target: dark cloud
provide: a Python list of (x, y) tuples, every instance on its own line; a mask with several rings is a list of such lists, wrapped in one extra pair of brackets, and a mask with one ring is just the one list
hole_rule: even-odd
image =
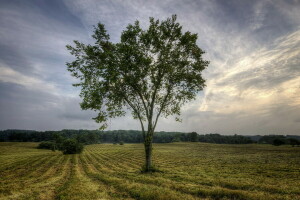
[[(238, 133), (243, 134), (286, 133), (298, 134), (299, 126), (299, 87), (300, 67), (299, 47), (300, 3), (296, 1), (237, 1), (176, 0), (160, 1), (101, 1), (93, 0), (86, 1), (78, 0), (67, 1), (53, 0), (31, 0), (27, 1), (11, 0), (1, 0), (0, 8), (0, 129), (15, 128), (46, 130), (56, 130), (66, 128), (83, 128), (94, 129), (100, 126), (90, 119), (97, 115), (92, 111), (81, 111), (79, 104), (78, 90), (70, 85), (76, 82), (67, 71), (65, 63), (73, 59), (65, 48), (65, 44), (71, 44), (74, 39), (91, 44), (91, 27), (100, 21), (105, 24), (114, 42), (118, 41), (121, 32), (128, 24), (138, 19), (145, 28), (151, 15), (159, 19), (165, 19), (177, 13), (179, 22), (183, 25), (183, 29), (198, 33), (200, 47), (206, 51), (205, 58), (211, 61), (209, 68), (204, 73), (207, 80), (207, 88), (196, 100), (183, 107), (182, 117), (184, 123), (177, 123), (171, 118), (159, 120), (158, 130), (175, 131), (197, 131), (201, 133), (216, 132), (230, 134)], [(139, 123), (127, 116), (109, 121), (109, 129), (139, 129)]]
[(11, 66), (12, 69), (22, 72), (24, 74), (28, 74), (28, 71), (32, 71), (34, 69), (29, 69), (31, 65), (31, 64), (26, 58), (17, 48), (12, 46), (8, 44), (4, 44), (0, 43), (0, 57), (1, 62), (9, 66)]
[[(0, 115), (0, 125), (1, 129), (14, 129), (12, 128), (25, 129), (50, 130), (57, 130), (67, 128), (98, 128), (97, 124), (93, 123), (91, 119), (94, 115), (94, 113), (87, 111), (81, 111), (79, 104), (79, 98), (73, 98), (55, 95), (47, 92), (48, 91), (42, 91), (32, 90), (18, 84), (0, 82), (0, 106), (1, 110)], [(80, 123), (78, 124), (79, 119)]]
[[(36, 19), (30, 14), (35, 13), (48, 18), (48, 19), (57, 21), (57, 23), (62, 23), (66, 25), (64, 26), (70, 27), (74, 26), (79, 28), (83, 28), (84, 27), (80, 22), (79, 18), (75, 15), (73, 15), (63, 2), (59, 0), (53, 0), (49, 1), (45, 0), (32, 0), (28, 1), (10, 0), (2, 0), (0, 3), (2, 9), (4, 9), (8, 11), (10, 10), (19, 11), (20, 16), (24, 17), (23, 18), (32, 20), (35, 22), (41, 22), (40, 19)], [(4, 21), (6, 17), (4, 17), (2, 22)], [(47, 24), (44, 25), (47, 26)]]
[(299, 2), (298, 4), (293, 1), (287, 1), (281, 2), (281, 6), (277, 6), (279, 2), (273, 1), (262, 1), (258, 0), (250, 1), (241, 1), (237, 0), (225, 1), (219, 0), (218, 3), (219, 9), (216, 15), (218, 19), (218, 23), (222, 26), (222, 24), (229, 24), (229, 26), (223, 26), (230, 29), (234, 27), (240, 30), (251, 30), (250, 34), (255, 37), (255, 39), (265, 44), (267, 42), (272, 42), (274, 38), (278, 37), (287, 32), (294, 31), (296, 27), (294, 27), (300, 24), (298, 22), (296, 25), (294, 21), (289, 20), (288, 16), (281, 12), (282, 9), (288, 9), (287, 7), (293, 4), (293, 6), (300, 8)]
[(19, 1), (13, 0), (11, 1), (1, 1), (0, 12), (0, 23), (1, 27), (0, 34), (0, 64), (4, 64), (15, 70), (24, 74), (50, 80), (53, 79), (57, 80), (65, 70), (65, 64), (68, 53), (64, 45), (71, 43), (76, 37), (79, 37), (86, 33), (84, 27), (78, 17), (72, 14), (62, 1), (47, 1), (43, 0)]

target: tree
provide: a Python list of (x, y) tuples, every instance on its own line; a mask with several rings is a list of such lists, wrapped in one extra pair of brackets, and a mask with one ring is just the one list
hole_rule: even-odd
[(84, 147), (82, 143), (80, 143), (75, 139), (67, 139), (64, 141), (63, 142), (61, 146), (61, 150), (63, 153), (64, 154), (80, 154), (83, 150)]
[(300, 141), (294, 138), (289, 138), (288, 140), (290, 144), (294, 147), (295, 146), (299, 146), (300, 145)]
[(189, 132), (189, 137), (191, 142), (198, 142), (198, 134), (195, 132), (191, 132), (190, 134)]
[(52, 137), (54, 141), (53, 149), (54, 151), (56, 150), (60, 150), (61, 148), (61, 146), (63, 142), (65, 139), (66, 138), (62, 137), (62, 135), (58, 133), (54, 133), (53, 132)]
[(272, 144), (276, 146), (279, 146), (285, 144), (284, 140), (279, 138), (276, 138), (274, 139)]
[(40, 143), (37, 148), (40, 149), (51, 149), (51, 150), (55, 148), (55, 146), (54, 142), (48, 141), (44, 141)]
[(67, 45), (67, 48), (76, 59), (72, 62), (67, 63), (68, 69), (74, 77), (78, 78), (80, 82), (72, 85), (81, 87), (81, 91), (80, 95), (83, 99), (81, 106), (82, 109), (91, 109), (98, 112), (98, 116), (94, 118), (96, 122), (102, 123), (102, 130), (107, 126), (106, 122), (110, 118), (120, 117), (125, 115), (126, 111), (130, 111), (134, 119), (138, 119), (140, 123), (143, 135), (146, 159), (145, 166), (145, 171), (151, 171), (152, 144), (154, 131), (156, 127), (159, 118), (174, 115), (179, 122), (180, 110), (182, 105), (194, 99), (199, 91), (203, 90), (205, 86), (205, 81), (202, 77), (201, 72), (208, 66), (209, 62), (202, 59), (204, 51), (200, 49), (196, 43), (197, 39), (197, 35), (190, 32), (182, 32), (182, 26), (176, 20), (176, 14), (164, 21), (160, 21), (150, 17), (150, 23), (147, 29), (142, 29), (138, 20), (133, 24), (129, 24), (126, 29), (122, 32), (120, 42), (116, 43), (111, 42), (108, 34), (103, 24), (100, 23), (94, 27), (94, 34), (91, 36), (96, 40), (94, 45), (87, 45), (76, 41), (74, 46)]

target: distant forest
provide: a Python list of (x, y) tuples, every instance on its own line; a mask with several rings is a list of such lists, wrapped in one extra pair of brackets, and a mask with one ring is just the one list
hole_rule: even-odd
[[(71, 130), (67, 129), (59, 131), (45, 131), (23, 130), (14, 130), (6, 130), (0, 131), (0, 142), (33, 142), (50, 141), (54, 140), (57, 135), (59, 135), (65, 138), (75, 138), (80, 142), (85, 144), (106, 143), (142, 143), (143, 139), (142, 132), (135, 130), (117, 130), (111, 131), (89, 130)], [(199, 135), (195, 132), (188, 133), (176, 132), (156, 132), (154, 135), (154, 142), (157, 143), (186, 142), (203, 142), (207, 143), (228, 144), (248, 144), (253, 143), (274, 144), (274, 141), (281, 141), (277, 144), (292, 144), (291, 141), (294, 141), (295, 145), (298, 145), (295, 140), (300, 140), (300, 136), (290, 135), (285, 136), (283, 135), (252, 136), (232, 135), (221, 135), (216, 133), (212, 134)]]

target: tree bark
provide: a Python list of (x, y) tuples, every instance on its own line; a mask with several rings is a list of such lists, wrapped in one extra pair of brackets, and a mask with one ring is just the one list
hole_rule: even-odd
[(148, 132), (144, 142), (145, 152), (146, 156), (144, 157), (146, 157), (145, 164), (145, 172), (150, 172), (152, 169), (152, 136), (153, 136), (151, 132)]
[(149, 172), (151, 171), (152, 161), (152, 147), (151, 143), (150, 145), (146, 145), (145, 143), (146, 162), (145, 165), (145, 172)]

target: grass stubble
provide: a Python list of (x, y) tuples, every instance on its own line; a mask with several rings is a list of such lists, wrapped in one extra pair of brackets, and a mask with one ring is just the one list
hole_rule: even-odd
[(104, 144), (88, 145), (81, 155), (64, 155), (59, 152), (54, 152), (47, 150), (36, 149), (37, 143), (0, 143), (0, 199), (68, 199), (72, 200), (87, 199), (143, 199), (147, 200), (156, 199), (162, 200), (203, 199), (286, 199), (295, 200), (300, 199), (300, 148), (285, 146), (276, 147), (269, 145), (250, 144), (246, 145), (228, 145), (197, 143), (186, 143), (154, 144), (154, 163), (162, 171), (148, 174), (141, 173), (140, 169), (144, 161), (143, 144), (128, 144), (122, 145)]

